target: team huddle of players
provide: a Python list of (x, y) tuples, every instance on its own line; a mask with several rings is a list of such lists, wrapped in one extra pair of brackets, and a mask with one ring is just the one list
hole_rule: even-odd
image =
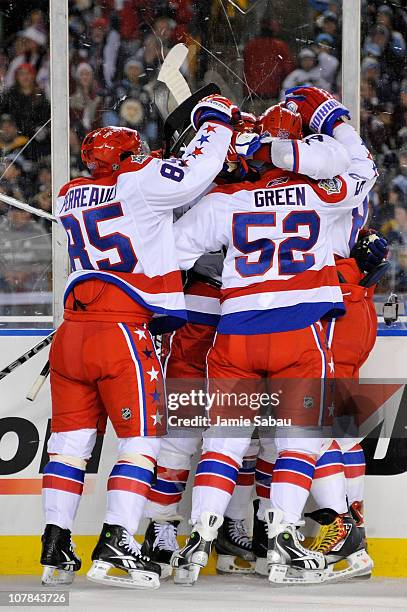
[[(376, 165), (355, 130), (343, 120), (350, 113), (326, 91), (309, 86), (287, 91), (285, 102), (270, 108), (259, 118), (241, 112), (231, 101), (219, 95), (205, 97), (193, 109), (190, 120), (197, 133), (179, 158), (162, 159), (159, 154), (145, 154), (137, 131), (105, 127), (86, 135), (81, 154), (91, 176), (76, 179), (61, 188), (55, 214), (67, 233), (72, 271), (66, 288), (64, 320), (55, 337), (51, 352), (52, 433), (48, 445), (50, 460), (44, 470), (43, 497), (46, 527), (42, 539), (43, 584), (69, 583), (81, 565), (70, 538), (83, 487), (86, 463), (109, 417), (118, 439), (118, 457), (108, 479), (106, 516), (87, 578), (114, 586), (156, 589), (161, 579), (174, 573), (175, 584), (194, 584), (216, 541), (219, 572), (260, 573), (276, 584), (318, 583), (369, 575), (373, 565), (366, 549), (363, 520), (364, 457), (359, 441), (327, 435), (326, 430), (340, 414), (337, 400), (339, 380), (355, 380), (374, 343), (377, 323), (371, 296), (386, 254), (386, 242), (373, 231), (363, 230), (368, 214), (367, 196), (377, 177)], [(166, 436), (165, 380), (150, 332), (164, 321), (174, 329), (164, 372), (171, 390), (208, 387), (218, 399), (224, 393), (280, 390), (282, 400), (272, 408), (278, 423), (290, 419), (291, 427), (255, 428), (254, 423), (220, 434), (214, 425)], [(191, 534), (180, 550), (176, 538), (180, 517), (178, 508), (191, 467), (191, 457), (202, 446), (192, 493)], [(311, 487), (317, 509), (309, 515), (320, 528), (311, 546), (306, 547), (299, 527)], [(209, 409), (210, 422), (242, 414), (242, 408), (214, 401)], [(244, 527), (255, 483), (256, 497), (252, 539)], [(143, 516), (151, 518), (142, 547), (133, 537)], [(184, 287), (180, 270), (190, 271)], [(113, 567), (124, 571), (120, 576), (109, 573)]]

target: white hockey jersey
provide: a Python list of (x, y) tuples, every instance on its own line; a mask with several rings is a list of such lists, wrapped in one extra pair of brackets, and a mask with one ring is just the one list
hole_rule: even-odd
[(72, 270), (67, 283), (65, 298), (77, 283), (92, 279), (98, 279), (116, 285), (137, 302), (152, 312), (186, 319), (185, 305), (173, 234), (173, 209), (189, 202), (204, 191), (221, 169), (229, 146), (232, 130), (225, 125), (207, 121), (200, 129), (189, 145), (181, 159), (164, 160), (142, 155), (133, 155), (121, 165), (120, 170), (110, 176), (98, 179), (82, 178), (71, 181), (60, 190), (56, 207), (56, 217), (67, 232), (69, 242), (68, 247)]
[(222, 278), (221, 318), (217, 332), (231, 334), (260, 334), (304, 328), (326, 315), (336, 316), (344, 312), (344, 308), (333, 257), (332, 234), (335, 220), (341, 213), (346, 214), (362, 202), (376, 180), (377, 172), (369, 153), (352, 127), (344, 124), (340, 128), (345, 147), (351, 151), (352, 160), (348, 172), (332, 179), (315, 180), (279, 169), (270, 170), (256, 183), (243, 183), (216, 188), (174, 225), (180, 266), (188, 270), (203, 252), (219, 250), (225, 244), (227, 251)]
[[(357, 165), (361, 153), (360, 143), (356, 137), (356, 133), (346, 124), (337, 126), (334, 131), (334, 138), (320, 134), (315, 134), (307, 137), (302, 140), (274, 140), (271, 144), (271, 155), (274, 165), (280, 168), (300, 173), (315, 179), (332, 178), (349, 170), (351, 164)], [(356, 207), (345, 214), (343, 210), (339, 210), (332, 227), (332, 240), (334, 253), (345, 258), (350, 257), (350, 252), (356, 241), (360, 230), (364, 227), (367, 221), (369, 209), (367, 197), (365, 200)], [(371, 158), (372, 166), (377, 175), (376, 166)]]

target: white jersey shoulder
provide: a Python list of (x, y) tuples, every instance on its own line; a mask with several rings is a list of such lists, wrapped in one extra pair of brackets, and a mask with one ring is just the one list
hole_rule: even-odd
[(175, 314), (181, 311), (185, 316), (185, 307), (173, 234), (173, 209), (189, 202), (202, 193), (211, 183), (222, 167), (231, 137), (231, 129), (225, 126), (208, 122), (203, 125), (189, 145), (181, 159), (162, 160), (148, 156), (130, 156), (122, 165), (119, 171), (110, 176), (97, 179), (85, 178), (72, 181), (61, 189), (57, 204), (57, 218), (67, 232), (69, 254), (73, 271), (68, 280), (67, 293), (76, 283), (92, 278), (99, 278), (117, 285), (144, 306), (157, 313)]

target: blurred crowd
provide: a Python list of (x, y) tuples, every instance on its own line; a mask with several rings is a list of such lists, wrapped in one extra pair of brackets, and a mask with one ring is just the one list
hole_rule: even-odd
[[(186, 73), (194, 88), (200, 86), (209, 72), (212, 76), (218, 65), (221, 77), (222, 63), (228, 70), (222, 78), (231, 88), (237, 102), (245, 99), (245, 109), (257, 111), (281, 99), (285, 89), (303, 84), (321, 86), (341, 98), (341, 0), (302, 0), (309, 15), (301, 21), (307, 25), (290, 28), (272, 12), (272, 3), (266, 2), (264, 12), (255, 19), (242, 13), (251, 4), (246, 0), (238, 0), (225, 6), (213, 0), (157, 0), (151, 3), (140, 0), (69, 0), (70, 119), (71, 172), (73, 177), (84, 171), (80, 158), (80, 143), (89, 130), (104, 125), (124, 125), (139, 130), (153, 149), (160, 146), (161, 122), (153, 101), (153, 90), (159, 66), (169, 49), (178, 42), (185, 42), (194, 47)], [(407, 289), (407, 12), (398, 1), (362, 0), (361, 133), (379, 165), (380, 177), (371, 199), (373, 225), (384, 232), (393, 246), (393, 285), (399, 290)], [(39, 9), (27, 9), (21, 29), (9, 34), (0, 53), (0, 191), (51, 212), (49, 31), (48, 15), (38, 2)], [(49, 224), (0, 203), (0, 294), (49, 290), (51, 257)], [(21, 264), (29, 252), (34, 266), (24, 275)], [(21, 237), (21, 248), (17, 248), (7, 236)], [(228, 53), (238, 57), (236, 64), (228, 61)], [(42, 269), (42, 274), (35, 274), (36, 266)], [(225, 27), (230, 28), (225, 41)], [(228, 65), (234, 68), (234, 78)]]

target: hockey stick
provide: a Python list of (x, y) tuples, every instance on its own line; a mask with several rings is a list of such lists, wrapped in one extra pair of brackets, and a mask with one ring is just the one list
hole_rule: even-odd
[(55, 330), (41, 341), (3, 369), (0, 372), (0, 380), (4, 378), (13, 371), (17, 368), (22, 365), (51, 343), (56, 332)]
[(26, 399), (33, 401), (35, 400), (38, 394), (50, 372), (50, 363), (48, 359), (46, 363), (42, 369), (39, 375), (26, 395)]
[(188, 54), (188, 47), (180, 42), (171, 49), (165, 58), (157, 77), (157, 80), (165, 84), (173, 96), (177, 104), (179, 105), (191, 95), (191, 91), (187, 82), (181, 73), (180, 69)]
[(57, 221), (55, 217), (51, 214), (47, 212), (29, 205), (18, 200), (10, 196), (6, 195), (2, 193), (0, 195), (0, 200), (9, 205), (20, 209), (35, 215), (46, 219), (53, 222)]
[[(213, 94), (220, 94), (220, 89), (216, 84), (211, 83), (192, 94), (187, 82), (181, 73), (180, 69), (188, 54), (188, 47), (181, 43), (174, 46), (169, 52), (164, 60), (158, 75), (157, 80), (165, 85), (174, 98), (178, 105), (173, 112), (166, 116), (163, 99), (165, 93), (160, 89), (155, 90), (155, 103), (165, 121), (164, 126), (164, 149), (163, 158), (168, 157), (172, 154), (177, 154), (184, 141), (186, 136), (192, 128), (190, 120), (190, 116), (193, 108), (203, 97)], [(173, 138), (176, 141), (172, 144)]]

